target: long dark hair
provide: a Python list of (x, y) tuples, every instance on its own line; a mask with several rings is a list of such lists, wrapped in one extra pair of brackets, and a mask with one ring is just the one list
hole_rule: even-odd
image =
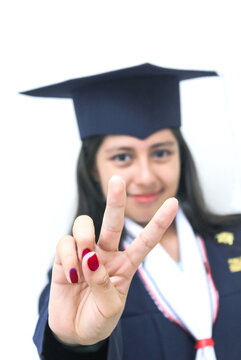
[(219, 215), (215, 214), (209, 210), (205, 202), (198, 177), (196, 167), (192, 155), (185, 141), (180, 129), (172, 129), (172, 133), (178, 141), (181, 161), (181, 173), (178, 191), (176, 196), (186, 216), (193, 228), (194, 232), (202, 236), (208, 235), (212, 236), (226, 226), (231, 226), (237, 223), (241, 223), (241, 214), (227, 215)]
[(82, 140), (82, 145), (78, 159), (77, 166), (77, 177), (78, 199), (78, 204), (77, 208), (76, 217), (80, 215), (86, 215), (90, 216), (93, 220), (95, 225), (95, 231), (97, 239), (100, 233), (101, 225), (105, 208), (105, 200), (101, 189), (99, 183), (95, 179), (94, 174), (96, 153), (102, 142), (105, 136), (97, 136), (92, 136)]
[[(186, 216), (196, 233), (202, 236), (213, 235), (219, 231), (223, 226), (231, 225), (241, 221), (241, 215), (217, 215), (209, 211), (205, 203), (198, 178), (196, 167), (190, 151), (185, 141), (179, 128), (170, 129), (178, 142), (181, 162), (181, 173), (178, 191), (176, 196)], [(78, 202), (78, 206), (76, 216), (84, 214), (89, 215), (93, 220), (95, 224), (96, 237), (98, 238), (101, 227), (102, 220), (105, 208), (105, 200), (101, 190), (100, 186), (96, 181), (94, 176), (95, 160), (96, 154), (103, 141), (105, 136), (93, 136), (83, 140), (77, 166)]]

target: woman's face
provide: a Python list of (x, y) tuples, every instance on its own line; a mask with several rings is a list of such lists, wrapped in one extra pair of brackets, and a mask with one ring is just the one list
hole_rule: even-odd
[(106, 197), (107, 193), (107, 188), (110, 177), (115, 174), (119, 175), (125, 180), (127, 196), (125, 215), (143, 226), (147, 224), (154, 214), (167, 198), (175, 196), (178, 189), (180, 173), (180, 164), (179, 149), (177, 141), (175, 137), (169, 129), (165, 129), (154, 133), (144, 140), (130, 136), (122, 135), (116, 135), (106, 136), (99, 148), (96, 155), (96, 164), (97, 178), (100, 183), (103, 192)]

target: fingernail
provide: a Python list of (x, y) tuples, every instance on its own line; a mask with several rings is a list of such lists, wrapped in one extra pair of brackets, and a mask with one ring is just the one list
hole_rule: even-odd
[(77, 272), (75, 268), (72, 268), (70, 271), (70, 279), (72, 283), (77, 283), (78, 281), (78, 276)]
[(88, 264), (89, 269), (93, 271), (96, 271), (98, 269), (99, 265), (98, 259), (95, 253), (94, 255), (93, 255), (89, 258), (87, 262)]
[(90, 252), (90, 251), (87, 247), (84, 251), (83, 249), (82, 256), (82, 260), (83, 258), (86, 254)]

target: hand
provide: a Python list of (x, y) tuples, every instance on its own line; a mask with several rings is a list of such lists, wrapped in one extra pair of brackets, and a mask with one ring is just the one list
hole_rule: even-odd
[[(69, 344), (75, 344), (88, 345), (96, 343), (108, 337), (117, 325), (124, 308), (129, 287), (134, 274), (145, 257), (160, 240), (176, 215), (178, 205), (175, 198), (168, 199), (156, 213), (148, 224), (139, 235), (125, 251), (119, 251), (118, 247), (124, 223), (125, 198), (126, 194), (124, 180), (116, 175), (110, 179), (108, 189), (107, 202), (99, 239), (95, 245), (94, 225), (92, 219), (87, 216), (79, 216), (75, 221), (73, 228), (73, 236), (65, 236), (58, 242), (52, 276), (49, 306), (49, 326), (58, 338), (63, 342)], [(83, 251), (85, 255), (82, 259)]]

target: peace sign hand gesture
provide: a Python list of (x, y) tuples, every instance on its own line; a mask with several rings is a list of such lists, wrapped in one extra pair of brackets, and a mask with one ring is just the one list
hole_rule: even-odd
[(95, 245), (94, 225), (92, 219), (87, 216), (79, 216), (75, 221), (73, 228), (73, 236), (65, 236), (58, 242), (52, 276), (49, 306), (49, 326), (58, 338), (66, 344), (76, 344), (87, 345), (94, 344), (108, 337), (116, 326), (122, 314), (131, 281), (138, 267), (146, 256), (161, 239), (164, 233), (175, 217), (178, 205), (176, 199), (172, 198), (167, 200), (156, 213), (148, 224), (139, 235), (125, 251), (119, 251), (118, 247), (124, 223), (125, 197), (126, 195), (125, 184), (121, 177), (115, 175), (110, 179), (108, 188), (107, 203), (99, 239)]

